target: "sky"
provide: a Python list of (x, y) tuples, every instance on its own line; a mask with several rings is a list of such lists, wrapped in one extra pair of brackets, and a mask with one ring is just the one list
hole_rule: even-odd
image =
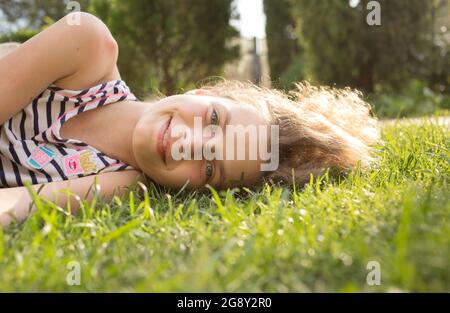
[(231, 21), (231, 24), (240, 30), (241, 36), (249, 38), (256, 36), (256, 37), (263, 38), (265, 37), (265, 25), (266, 19), (263, 8), (263, 0), (235, 0), (238, 12), (240, 13), (240, 21)]

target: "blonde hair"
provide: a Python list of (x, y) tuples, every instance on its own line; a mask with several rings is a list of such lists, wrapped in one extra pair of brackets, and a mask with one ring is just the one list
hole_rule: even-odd
[(272, 125), (279, 125), (279, 166), (277, 170), (266, 174), (266, 178), (291, 183), (293, 179), (300, 184), (308, 183), (311, 174), (315, 176), (322, 175), (327, 168), (335, 170), (339, 173), (355, 168), (359, 162), (363, 169), (374, 160), (371, 147), (379, 140), (379, 134), (376, 117), (374, 117), (369, 104), (362, 99), (362, 95), (359, 91), (348, 88), (340, 89), (325, 86), (319, 87), (313, 86), (307, 82), (301, 82), (295, 83), (295, 88), (289, 92), (257, 86), (250, 82), (221, 79), (222, 80), (203, 83), (199, 88), (212, 95), (229, 98), (239, 103), (253, 105), (261, 112), (268, 123)]

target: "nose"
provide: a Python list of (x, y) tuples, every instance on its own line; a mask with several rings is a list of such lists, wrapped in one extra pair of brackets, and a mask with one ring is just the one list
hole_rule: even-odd
[(204, 155), (204, 151), (210, 151), (214, 152), (217, 144), (218, 135), (214, 135), (214, 132), (209, 132), (204, 129), (200, 131), (188, 128), (184, 135), (184, 142), (183, 146), (191, 151), (186, 151), (185, 156), (190, 158), (190, 160), (201, 160), (205, 157)]
[(190, 153), (191, 160), (199, 160), (203, 159), (203, 147), (204, 143), (209, 139), (203, 134), (205, 132), (201, 131), (195, 131), (192, 129), (190, 129), (190, 134), (187, 134), (186, 139), (186, 144), (190, 146), (190, 150), (191, 154)]
[[(217, 145), (220, 140), (221, 136), (218, 136), (217, 131), (203, 128), (194, 129), (196, 128), (184, 125), (176, 130), (176, 134), (172, 136), (171, 141), (173, 145), (176, 141), (177, 148), (174, 150), (181, 154), (181, 155), (174, 159), (179, 161), (184, 160), (201, 160), (205, 158), (204, 151), (208, 153), (215, 153), (216, 149), (221, 147)], [(208, 160), (211, 157), (206, 157)]]

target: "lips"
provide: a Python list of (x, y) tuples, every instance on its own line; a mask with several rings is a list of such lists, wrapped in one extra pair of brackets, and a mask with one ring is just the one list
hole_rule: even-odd
[(169, 138), (169, 128), (172, 117), (169, 117), (167, 121), (162, 125), (158, 133), (157, 144), (157, 150), (164, 164), (166, 164), (166, 157), (168, 148)]

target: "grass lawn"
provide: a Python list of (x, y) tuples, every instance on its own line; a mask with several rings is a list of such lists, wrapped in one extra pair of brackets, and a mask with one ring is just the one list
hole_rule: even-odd
[[(258, 191), (191, 193), (169, 195), (153, 186), (149, 186), (147, 197), (140, 197), (136, 191), (109, 203), (98, 202), (87, 203), (77, 216), (67, 216), (63, 210), (44, 202), (37, 213), (21, 225), (14, 225), (0, 232), (0, 291), (140, 291), (158, 292), (191, 291), (266, 291), (270, 292), (307, 291), (450, 291), (450, 226), (449, 222), (450, 202), (450, 145), (448, 129), (428, 123), (424, 125), (389, 124), (382, 129), (384, 144), (378, 146), (379, 161), (376, 167), (364, 173), (356, 171), (340, 181), (323, 176), (303, 188), (267, 186)], [(366, 281), (369, 261), (379, 262), (382, 284), (370, 286)], [(68, 285), (66, 279), (75, 277), (79, 265), (81, 277), (80, 285)]]

